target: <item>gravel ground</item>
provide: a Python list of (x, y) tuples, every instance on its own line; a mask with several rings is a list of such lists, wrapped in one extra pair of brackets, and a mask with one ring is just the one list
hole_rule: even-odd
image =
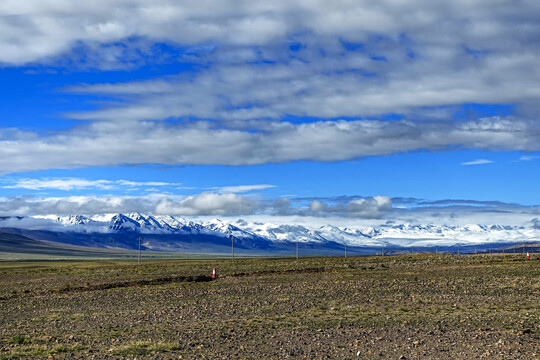
[[(163, 260), (138, 265), (122, 262), (0, 263), (0, 359), (22, 358), (89, 359), (454, 359), (540, 359), (540, 260), (525, 261), (518, 255), (491, 255), (463, 256), (416, 255), (395, 257), (280, 259), (252, 259), (179, 261)], [(214, 281), (209, 277), (214, 266), (220, 276)]]

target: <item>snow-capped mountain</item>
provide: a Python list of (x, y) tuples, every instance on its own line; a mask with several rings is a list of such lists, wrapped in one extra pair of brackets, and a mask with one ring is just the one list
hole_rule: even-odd
[[(392, 224), (377, 227), (359, 226), (340, 227), (331, 225), (311, 226), (300, 224), (279, 224), (265, 223), (242, 220), (203, 220), (189, 219), (173, 216), (155, 216), (137, 213), (113, 214), (88, 217), (80, 215), (73, 215), (60, 217), (52, 215), (40, 218), (41, 229), (71, 233), (100, 234), (135, 234), (152, 235), (155, 239), (157, 235), (187, 237), (193, 241), (198, 237), (210, 237), (226, 239), (233, 237), (237, 240), (247, 242), (268, 242), (276, 244), (296, 242), (318, 244), (332, 243), (353, 246), (374, 247), (384, 245), (407, 246), (451, 246), (456, 244), (467, 245), (475, 245), (491, 243), (514, 243), (540, 240), (540, 230), (537, 226), (521, 227), (495, 224), (491, 225), (483, 225), (473, 224), (461, 226), (447, 225)], [(18, 218), (19, 226), (14, 226), (17, 222), (11, 221), (10, 227), (23, 227), (37, 218)], [(0, 228), (5, 226), (0, 220)]]
[(71, 216), (63, 217), (57, 217), (56, 220), (63, 223), (63, 224), (70, 225), (85, 225), (92, 221), (92, 220), (82, 215), (69, 215)]

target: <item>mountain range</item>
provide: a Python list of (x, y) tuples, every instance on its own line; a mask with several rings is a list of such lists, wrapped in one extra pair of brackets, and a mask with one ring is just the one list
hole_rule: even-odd
[(489, 225), (469, 225), (459, 226), (449, 225), (387, 224), (376, 227), (362, 226), (339, 227), (331, 225), (311, 226), (303, 224), (272, 224), (241, 219), (227, 220), (214, 219), (210, 220), (190, 219), (173, 216), (156, 216), (138, 213), (88, 216), (81, 215), (32, 217), (0, 217), (0, 233), (20, 236), (37, 241), (45, 241), (78, 246), (115, 249), (134, 249), (138, 247), (138, 239), (141, 238), (142, 246), (145, 250), (220, 254), (229, 252), (233, 240), (238, 254), (290, 254), (297, 243), (301, 244), (303, 252), (309, 254), (329, 254), (343, 251), (344, 246), (359, 254), (372, 253), (384, 247), (388, 251), (423, 250), (435, 247), (449, 251), (457, 246), (470, 251), (480, 248), (507, 246), (512, 244), (537, 242), (540, 238), (540, 230), (535, 222), (529, 226)]

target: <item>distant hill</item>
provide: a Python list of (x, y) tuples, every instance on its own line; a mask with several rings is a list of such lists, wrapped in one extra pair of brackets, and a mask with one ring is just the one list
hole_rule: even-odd
[(97, 249), (89, 247), (70, 245), (56, 242), (42, 241), (29, 238), (25, 236), (4, 232), (0, 232), (0, 260), (4, 258), (1, 254), (17, 254), (24, 255), (36, 254), (57, 257), (112, 257), (129, 256), (128, 252), (108, 251), (101, 249)]

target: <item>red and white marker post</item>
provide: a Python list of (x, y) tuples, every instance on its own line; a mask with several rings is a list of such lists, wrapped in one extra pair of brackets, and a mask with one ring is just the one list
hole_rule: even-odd
[(526, 254), (526, 260), (530, 260), (530, 255), (528, 251)]
[(216, 270), (217, 269), (213, 268), (212, 278), (215, 279), (216, 277)]

